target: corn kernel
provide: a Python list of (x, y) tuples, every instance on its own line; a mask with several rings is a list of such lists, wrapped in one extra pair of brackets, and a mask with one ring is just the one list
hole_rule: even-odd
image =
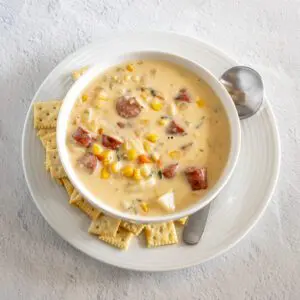
[(99, 128), (98, 131), (99, 136), (100, 135), (103, 134), (103, 130), (104, 132), (103, 128)]
[(158, 122), (159, 125), (163, 126), (167, 125), (168, 121), (167, 119), (159, 119)]
[(107, 166), (112, 163), (114, 159), (114, 155), (113, 151), (109, 150), (106, 150), (102, 152), (100, 156), (104, 159), (102, 159), (102, 164), (105, 166)]
[(137, 153), (135, 149), (131, 149), (127, 151), (127, 156), (128, 160), (132, 161), (136, 159), (137, 157)]
[(147, 138), (147, 140), (153, 143), (155, 143), (158, 139), (158, 135), (156, 134), (148, 134), (146, 138)]
[(82, 102), (86, 102), (88, 99), (88, 95), (87, 94), (83, 94), (82, 97)]
[(140, 94), (140, 95), (142, 99), (146, 101), (148, 97), (148, 95), (145, 91)]
[(102, 105), (101, 100), (100, 102), (99, 100), (94, 103), (94, 104), (97, 109), (101, 109)]
[(149, 207), (147, 203), (143, 202), (140, 204), (141, 209), (145, 212), (147, 213), (149, 211)]
[(144, 141), (143, 146), (144, 146), (144, 150), (148, 153), (151, 153), (153, 149), (153, 147), (148, 141)]
[(97, 99), (99, 101), (108, 101), (108, 98), (103, 96), (98, 96)]
[(141, 180), (142, 179), (141, 170), (139, 169), (134, 169), (133, 176), (133, 178), (137, 181)]
[(124, 80), (127, 81), (131, 80), (131, 75), (125, 75)]
[(151, 108), (156, 111), (160, 111), (162, 109), (163, 105), (160, 101), (155, 100), (151, 102)]
[(100, 155), (103, 151), (104, 150), (102, 146), (96, 143), (94, 143), (92, 147), (92, 151), (94, 155)]
[(198, 97), (196, 102), (199, 108), (201, 108), (205, 107), (205, 101), (202, 99)]
[(142, 125), (149, 125), (150, 121), (149, 119), (141, 119), (140, 122)]
[(116, 174), (117, 173), (120, 171), (121, 166), (120, 162), (115, 162), (111, 164), (111, 171)]
[(181, 154), (180, 151), (176, 150), (175, 150), (173, 151), (172, 151), (168, 153), (171, 158), (174, 159), (180, 159)]
[(119, 80), (119, 76), (115, 75), (114, 75), (112, 79), (116, 82)]
[(130, 145), (128, 141), (125, 141), (122, 145), (123, 150), (128, 151), (130, 149)]
[(103, 158), (102, 163), (104, 166), (109, 166), (111, 162), (112, 161), (108, 159), (104, 159)]
[(133, 82), (138, 83), (141, 81), (141, 77), (139, 76), (135, 76), (132, 78)]
[(134, 71), (134, 68), (132, 64), (128, 64), (126, 67), (127, 71), (132, 72)]
[(141, 170), (141, 174), (144, 178), (148, 178), (150, 176), (151, 172), (151, 167), (149, 165), (145, 164), (139, 169)]
[(102, 167), (101, 174), (101, 178), (104, 179), (108, 179), (110, 176), (110, 174), (107, 168), (105, 166), (103, 169)]
[(122, 168), (122, 174), (127, 177), (132, 177), (134, 173), (134, 170), (132, 166), (128, 165)]
[(110, 150), (106, 150), (101, 154), (103, 157), (104, 158), (108, 158), (112, 159), (113, 153), (114, 152)]

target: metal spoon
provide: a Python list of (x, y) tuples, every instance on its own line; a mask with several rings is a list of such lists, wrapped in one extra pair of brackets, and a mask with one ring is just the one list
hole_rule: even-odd
[[(221, 76), (220, 81), (230, 94), (235, 105), (240, 119), (245, 119), (250, 117), (257, 113), (263, 103), (263, 97), (264, 89), (261, 76), (254, 70), (245, 66), (237, 66), (228, 70)], [(198, 243), (200, 240), (204, 231), (210, 208), (210, 204), (209, 204), (188, 218), (188, 222), (183, 231), (183, 241), (187, 244), (193, 245)]]

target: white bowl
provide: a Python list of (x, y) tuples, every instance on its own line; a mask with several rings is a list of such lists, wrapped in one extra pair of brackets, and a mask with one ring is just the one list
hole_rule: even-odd
[[(72, 86), (65, 97), (62, 105), (60, 111), (57, 124), (57, 146), (61, 161), (66, 172), (69, 178), (75, 187), (83, 196), (87, 200), (94, 206), (98, 208), (102, 211), (112, 216), (134, 222), (141, 223), (145, 223), (164, 222), (181, 218), (192, 214), (209, 204), (217, 195), (226, 184), (230, 178), (236, 165), (240, 149), (241, 137), (241, 133), (240, 124), (236, 109), (230, 96), (218, 79), (207, 70), (196, 63), (181, 57), (168, 53), (152, 51), (129, 53), (116, 57), (112, 57), (108, 60), (91, 68), (81, 77)], [(205, 196), (200, 198), (198, 202), (182, 211), (162, 216), (149, 216), (133, 215), (114, 209), (93, 195), (82, 183), (77, 176), (69, 160), (69, 156), (66, 141), (66, 135), (69, 117), (74, 104), (80, 95), (91, 82), (108, 68), (126, 61), (135, 60), (140, 60), (143, 59), (148, 59), (165, 60), (180, 65), (189, 70), (204, 80), (212, 89), (219, 98), (223, 105), (227, 114), (229, 122), (231, 134), (231, 145), (227, 163), (218, 181), (208, 192)]]

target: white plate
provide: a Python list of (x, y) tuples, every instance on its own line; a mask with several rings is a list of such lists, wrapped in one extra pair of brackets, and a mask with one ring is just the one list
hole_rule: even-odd
[[(273, 114), (267, 101), (265, 106), (257, 115), (250, 119), (242, 121), (242, 146), (239, 161), (234, 174), (229, 183), (213, 203), (205, 232), (200, 243), (195, 246), (187, 246), (181, 243), (177, 245), (150, 249), (145, 248), (142, 240), (135, 239), (127, 252), (122, 252), (107, 245), (90, 236), (87, 232), (89, 221), (84, 215), (74, 208), (69, 206), (67, 195), (63, 188), (52, 181), (44, 168), (44, 151), (33, 127), (33, 111), (31, 106), (28, 113), (24, 127), (22, 149), (24, 172), (32, 196), (41, 213), (54, 230), (75, 247), (94, 258), (109, 264), (128, 269), (147, 271), (162, 271), (178, 269), (196, 265), (222, 253), (234, 245), (246, 235), (262, 215), (272, 195), (279, 174), (280, 156), (280, 147), (278, 134)], [(71, 71), (85, 65), (94, 64), (104, 59), (109, 55), (116, 55), (126, 52), (142, 50), (151, 50), (164, 51), (179, 55), (198, 62), (217, 76), (221, 75), (224, 71), (237, 63), (218, 50), (202, 42), (188, 37), (171, 33), (149, 32), (147, 33), (132, 33), (117, 35), (87, 46), (68, 57), (51, 72), (37, 92), (33, 101), (44, 101), (55, 98), (63, 98), (72, 83), (70, 76)]]

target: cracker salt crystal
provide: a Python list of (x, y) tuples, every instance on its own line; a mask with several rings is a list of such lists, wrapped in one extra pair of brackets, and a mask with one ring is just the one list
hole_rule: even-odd
[(176, 230), (173, 222), (167, 222), (169, 223), (164, 223), (147, 225), (145, 228), (145, 234), (148, 248), (161, 246), (166, 245), (174, 244), (178, 243), (178, 240)]
[(61, 107), (62, 101), (50, 101), (48, 102), (38, 102), (34, 103), (34, 127), (40, 129), (55, 128), (60, 108)]

